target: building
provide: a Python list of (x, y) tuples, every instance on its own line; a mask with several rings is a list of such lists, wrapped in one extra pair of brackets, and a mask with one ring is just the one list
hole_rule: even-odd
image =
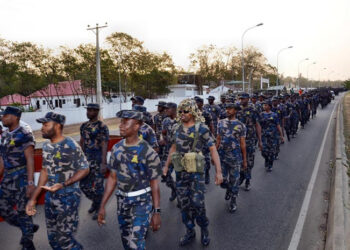
[[(200, 94), (198, 88), (198, 86), (193, 84), (178, 84), (176, 85), (170, 85), (169, 88), (170, 91), (169, 96), (176, 97), (193, 97)], [(203, 88), (203, 93), (208, 93), (208, 86), (202, 86)]]
[(28, 108), (30, 103), (30, 99), (22, 95), (18, 94), (11, 94), (13, 95), (8, 95), (1, 98), (0, 100), (0, 104), (1, 108), (6, 108), (7, 106), (11, 106), (15, 104), (15, 105), (17, 104), (23, 106), (24, 108)]
[(96, 102), (96, 98), (95, 89), (88, 89), (83, 87), (80, 80), (76, 80), (74, 81), (70, 81), (60, 82), (56, 84), (50, 84), (46, 87), (42, 89), (35, 92), (29, 96), (31, 104), (34, 108), (39, 109), (69, 108), (75, 107), (86, 106), (86, 104), (92, 102)]

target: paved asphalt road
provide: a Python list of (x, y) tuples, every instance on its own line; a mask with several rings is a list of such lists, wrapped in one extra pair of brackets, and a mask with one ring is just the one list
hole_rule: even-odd
[[(274, 249), (279, 250), (288, 248), (295, 227), (306, 190), (332, 110), (339, 97), (323, 110), (318, 110), (317, 118), (308, 123), (305, 129), (299, 130), (297, 138), (281, 146), (280, 160), (276, 161), (272, 174), (265, 172), (262, 156), (257, 151), (251, 192), (247, 192), (241, 189), (238, 200), (238, 211), (234, 214), (228, 214), (227, 204), (224, 200), (224, 191), (216, 186), (211, 182), (206, 193), (206, 202), (207, 212), (210, 222), (209, 226), (211, 242), (207, 249)], [(311, 203), (299, 249), (321, 249), (323, 242), (319, 227), (325, 220), (323, 214), (327, 207), (326, 195), (329, 187), (329, 164), (332, 147), (332, 133), (330, 133), (324, 152), (317, 181)], [(80, 210), (80, 224), (77, 237), (86, 249), (122, 249), (119, 230), (116, 218), (116, 201), (114, 197), (110, 201), (107, 211), (107, 225), (100, 229), (87, 213), (90, 203), (86, 198), (82, 199)], [(179, 249), (178, 244), (179, 237), (184, 234), (185, 228), (181, 222), (180, 213), (175, 202), (168, 202), (170, 191), (161, 183), (162, 228), (160, 232), (150, 233), (147, 242), (148, 249), (166, 250)], [(18, 242), (20, 238), (19, 230), (2, 222), (0, 226), (0, 249), (20, 249)], [(34, 241), (37, 249), (49, 249), (44, 220), (43, 206), (38, 209), (39, 213), (33, 220), (41, 226), (39, 231), (35, 234)], [(202, 249), (200, 242), (200, 232), (197, 227), (197, 238), (192, 244), (181, 249)], [(333, 121), (330, 132), (334, 126)]]

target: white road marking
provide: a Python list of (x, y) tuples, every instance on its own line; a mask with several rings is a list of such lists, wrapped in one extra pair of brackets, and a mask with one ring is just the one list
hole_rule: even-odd
[(302, 205), (298, 219), (294, 230), (292, 238), (289, 245), (288, 250), (296, 250), (298, 247), (303, 229), (307, 214), (310, 205), (311, 195), (312, 195), (315, 184), (316, 178), (318, 173), (321, 160), (326, 140), (332, 120), (333, 115), (335, 110), (337, 106), (337, 102), (333, 108), (324, 136), (322, 142), (314, 167), (311, 178), (308, 185)]

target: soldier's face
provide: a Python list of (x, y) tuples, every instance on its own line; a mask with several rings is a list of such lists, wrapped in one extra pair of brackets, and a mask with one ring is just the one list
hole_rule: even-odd
[(164, 111), (164, 107), (158, 106), (158, 112), (163, 112)]
[(268, 112), (268, 110), (269, 112), (271, 108), (270, 105), (266, 104), (264, 104), (263, 107), (264, 110)]
[(251, 98), (251, 101), (254, 103), (256, 103), (257, 99), (255, 98)]
[(188, 111), (184, 110), (180, 110), (179, 113), (181, 117), (181, 121), (184, 123), (186, 123), (190, 121), (193, 117), (193, 115)]
[(221, 98), (221, 103), (225, 103), (226, 101), (226, 99), (225, 98)]
[(215, 102), (214, 101), (213, 99), (208, 99), (209, 104), (211, 105)]
[(99, 110), (95, 109), (87, 109), (87, 118), (89, 119), (93, 119), (97, 117), (99, 112)]
[(228, 117), (231, 118), (235, 116), (236, 114), (236, 109), (234, 108), (227, 108), (226, 111)]
[(140, 127), (140, 125), (139, 121), (132, 119), (126, 118), (122, 118), (120, 124), (119, 128), (120, 130), (120, 135), (123, 137), (129, 137), (135, 134), (137, 134)]
[(203, 106), (203, 103), (201, 102), (197, 102), (197, 105), (200, 110)]
[(248, 103), (249, 99), (247, 98), (240, 98), (240, 101), (243, 106), (246, 106)]
[(16, 116), (11, 114), (7, 114), (3, 116), (1, 120), (2, 120), (2, 122), (5, 127), (9, 127), (17, 121), (15, 120), (19, 120), (20, 119)]
[(41, 128), (42, 136), (42, 137), (46, 139), (50, 139), (54, 137), (56, 134), (55, 128), (56, 124), (57, 123), (50, 121), (52, 122), (47, 122), (42, 124), (42, 130)]

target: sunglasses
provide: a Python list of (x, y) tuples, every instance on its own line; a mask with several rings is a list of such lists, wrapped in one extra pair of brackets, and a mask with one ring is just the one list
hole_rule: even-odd
[(185, 110), (179, 110), (178, 113), (180, 114), (185, 113), (183, 114), (187, 114), (191, 111)]

